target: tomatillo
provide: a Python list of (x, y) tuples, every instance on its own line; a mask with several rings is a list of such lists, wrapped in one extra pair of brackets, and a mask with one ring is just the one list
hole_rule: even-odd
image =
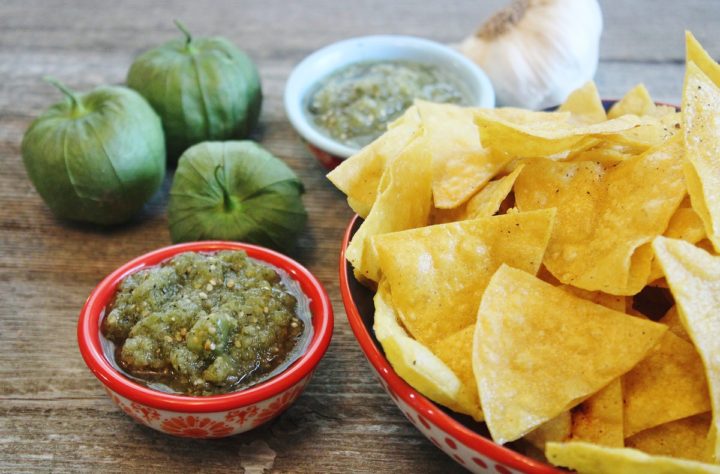
[(262, 96), (260, 80), (256, 67), (247, 55), (222, 37), (194, 38), (182, 24), (176, 22), (179, 29), (185, 34), (185, 38), (172, 40), (139, 56), (133, 63), (128, 73), (127, 84), (146, 98), (161, 117), (165, 134), (169, 161), (173, 162), (191, 145), (207, 140), (221, 140), (246, 137), (256, 125), (260, 114)]
[(234, 240), (257, 244), (286, 251), (291, 249), (297, 236), (305, 226), (307, 215), (300, 197), (304, 189), (300, 180), (286, 164), (253, 141), (228, 141), (223, 142), (204, 142), (190, 148), (180, 157), (171, 188), (168, 209), (168, 221), (173, 242), (204, 240)]
[(159, 188), (164, 178), (166, 166), (165, 145), (160, 119), (143, 97), (134, 91), (121, 86), (103, 86), (87, 93), (75, 93), (53, 79), (47, 79), (65, 94), (67, 100), (52, 106), (30, 125), (24, 136), (21, 147), (24, 165), (31, 181), (44, 201), (57, 217), (105, 225), (117, 224), (129, 220)]

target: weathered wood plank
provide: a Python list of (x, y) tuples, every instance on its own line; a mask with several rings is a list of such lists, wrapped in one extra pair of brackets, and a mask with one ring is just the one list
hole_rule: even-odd
[[(356, 2), (263, 0), (202, 2), (128, 0), (123, 2), (5, 0), (0, 6), (0, 302), (0, 472), (170, 472), (174, 471), (237, 472), (248, 466), (247, 446), (257, 440), (276, 453), (274, 472), (453, 472), (461, 470), (408, 423), (377, 382), (356, 343), (344, 316), (337, 281), (337, 262), (342, 232), (351, 215), (342, 195), (330, 185), (285, 118), (282, 103), (283, 86), (292, 67), (310, 51), (341, 38), (376, 33), (412, 34), (454, 44), (505, 1), (452, 0), (440, 2), (365, 0)], [(50, 104), (60, 99), (57, 91), (40, 80), (46, 74), (55, 75), (77, 89), (88, 89), (103, 83), (121, 83), (135, 54), (178, 35), (171, 20), (180, 17), (199, 35), (217, 34), (229, 37), (253, 56), (262, 74), (265, 100), (257, 139), (299, 173), (308, 191), (304, 198), (311, 220), (293, 256), (310, 268), (326, 286), (336, 311), (336, 327), (333, 342), (306, 392), (290, 410), (271, 425), (251, 433), (215, 442), (175, 439), (143, 428), (115, 409), (81, 359), (75, 343), (75, 326), (79, 309), (94, 285), (105, 275), (132, 257), (170, 243), (165, 214), (170, 174), (163, 189), (133, 223), (109, 231), (60, 222), (51, 215), (28, 181), (19, 156), (23, 130)], [(683, 29), (691, 28), (715, 56), (720, 56), (720, 39), (715, 30), (720, 14), (713, 0), (690, 0), (683, 2), (601, 0), (606, 22), (597, 79), (603, 97), (619, 97), (635, 83), (644, 82), (656, 99), (678, 103), (683, 71)]]

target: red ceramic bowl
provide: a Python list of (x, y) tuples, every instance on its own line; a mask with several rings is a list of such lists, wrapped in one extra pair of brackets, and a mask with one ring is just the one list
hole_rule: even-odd
[[(326, 352), (333, 331), (333, 313), (330, 301), (324, 288), (308, 270), (290, 258), (271, 250), (243, 243), (215, 241), (205, 241), (169, 246), (141, 256), (123, 265), (105, 278), (91, 293), (80, 313), (77, 334), (81, 353), (90, 370), (104, 385), (113, 402), (139, 423), (171, 435), (198, 438), (212, 438), (229, 436), (252, 429), (280, 414), (296, 400), (310, 379), (317, 364)], [(244, 390), (227, 394), (201, 397), (170, 394), (150, 389), (134, 382), (117, 371), (106, 357), (101, 345), (99, 326), (106, 306), (114, 295), (116, 287), (124, 277), (141, 269), (158, 264), (179, 253), (190, 251), (214, 252), (221, 250), (244, 250), (251, 257), (282, 269), (297, 282), (309, 300), (313, 329), (313, 334), (305, 353), (278, 375)]]
[(376, 339), (372, 328), (374, 315), (373, 292), (359, 283), (354, 277), (351, 265), (345, 260), (345, 252), (352, 237), (362, 223), (362, 219), (355, 215), (346, 229), (340, 256), (340, 283), (342, 298), (350, 325), (361, 348), (380, 380), (383, 387), (408, 420), (434, 444), (468, 470), (478, 473), (529, 473), (540, 474), (565, 472), (492, 442), (484, 425), (475, 421), (470, 417), (458, 414), (436, 404), (414, 389), (397, 374), (387, 360), (379, 343)]

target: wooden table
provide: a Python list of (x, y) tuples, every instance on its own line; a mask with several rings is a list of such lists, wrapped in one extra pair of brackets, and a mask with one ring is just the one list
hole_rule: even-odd
[[(411, 426), (382, 390), (363, 357), (346, 321), (338, 289), (337, 267), (341, 233), (352, 215), (341, 194), (325, 179), (323, 170), (311, 157), (284, 116), (282, 90), (291, 68), (311, 51), (339, 39), (366, 34), (393, 33), (423, 36), (443, 42), (457, 42), (503, 1), (388, 2), (384, 0), (352, 2), (263, 0), (200, 2), (130, 0), (121, 2), (4, 0), (0, 10), (0, 472), (184, 472), (262, 472), (265, 467), (280, 472), (452, 472), (461, 469)], [(258, 62), (265, 93), (261, 124), (254, 137), (298, 172), (308, 191), (304, 199), (311, 218), (294, 257), (311, 269), (325, 285), (332, 298), (336, 314), (335, 337), (310, 386), (294, 406), (273, 423), (253, 432), (223, 440), (201, 441), (171, 438), (137, 424), (115, 407), (81, 360), (74, 337), (78, 310), (95, 284), (106, 274), (130, 258), (170, 243), (165, 212), (170, 175), (163, 189), (132, 224), (106, 230), (59, 221), (52, 216), (27, 179), (20, 157), (20, 140), (31, 120), (60, 98), (57, 91), (39, 79), (52, 74), (80, 91), (105, 83), (121, 83), (132, 60), (138, 53), (178, 35), (171, 19), (181, 18), (197, 35), (224, 35), (244, 49)], [(683, 29), (691, 29), (715, 56), (720, 56), (720, 10), (714, 0), (646, 0), (640, 1), (602, 0), (605, 20), (601, 61), (596, 78), (603, 97), (619, 97), (636, 82), (644, 82), (656, 99), (678, 104), (683, 76)]]

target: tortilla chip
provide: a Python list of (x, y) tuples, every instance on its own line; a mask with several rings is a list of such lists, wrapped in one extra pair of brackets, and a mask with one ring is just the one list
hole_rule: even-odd
[(687, 31), (685, 32), (686, 44), (686, 63), (694, 63), (720, 88), (720, 66), (704, 49), (691, 32)]
[(548, 443), (545, 452), (547, 459), (554, 465), (572, 469), (581, 474), (720, 474), (720, 467), (695, 461), (685, 460), (664, 456), (653, 456), (634, 449), (626, 448), (613, 448), (582, 442), (570, 442), (568, 443)]
[(669, 329), (672, 333), (688, 342), (692, 342), (689, 336), (683, 326), (678, 313), (676, 306), (674, 304), (667, 312), (658, 322), (667, 325)]
[[(395, 311), (389, 303), (390, 299), (389, 289), (383, 279), (374, 298), (375, 310), (374, 329), (376, 337), (382, 346), (388, 360), (400, 377), (417, 390), (430, 399), (461, 413), (468, 414), (481, 421), (482, 415), (477, 400), (477, 395), (473, 398), (472, 393), (454, 373), (426, 347), (408, 336), (397, 320)], [(475, 388), (471, 386), (475, 393)]]
[(466, 388), (472, 400), (472, 405), (478, 407), (475, 416), (476, 420), (481, 421), (482, 417), (478, 392), (472, 367), (472, 349), (474, 334), (474, 324), (462, 330), (452, 334), (437, 342), (431, 346), (431, 351), (447, 365), (458, 377)]
[(378, 188), (383, 174), (388, 164), (392, 162), (413, 140), (422, 135), (422, 129), (419, 115), (415, 107), (411, 107), (400, 117), (388, 126), (388, 131), (354, 155), (344, 161), (326, 176), (340, 190), (348, 196), (348, 202), (353, 210), (363, 218), (367, 217), (378, 195)]
[(712, 455), (707, 436), (711, 421), (711, 413), (704, 413), (661, 425), (641, 432), (625, 440), (627, 446), (650, 454), (668, 456), (712, 463)]
[(479, 192), (472, 197), (466, 203), (455, 209), (434, 209), (431, 216), (431, 221), (436, 224), (454, 222), (492, 216), (498, 212), (502, 203), (511, 191), (514, 184), (524, 165), (520, 165), (509, 175), (487, 183)]
[(377, 200), (370, 213), (353, 237), (346, 251), (346, 256), (353, 266), (356, 279), (379, 282), (380, 274), (376, 252), (372, 246), (370, 238), (376, 235), (424, 226), (428, 222), (431, 205), (431, 158), (420, 141), (416, 140), (405, 148), (397, 158), (390, 163), (383, 176)]
[(675, 301), (683, 325), (694, 344), (704, 364), (710, 395), (713, 414), (713, 422), (712, 433), (715, 438), (714, 455), (716, 461), (720, 460), (720, 439), (717, 435), (720, 428), (720, 318), (717, 311), (720, 306), (720, 257), (715, 257), (689, 243), (679, 240), (658, 237), (653, 244), (656, 257), (663, 269)]
[(646, 358), (623, 377), (623, 392), (625, 403), (624, 413), (625, 421), (625, 436), (629, 437), (639, 432), (662, 424), (711, 410), (707, 383), (702, 362), (696, 350), (692, 344), (675, 335), (671, 330), (663, 335), (658, 345), (650, 350)]
[(392, 288), (393, 302), (405, 327), (412, 336), (422, 343), (431, 346), (437, 341), (474, 324), (482, 293), (495, 270), (504, 262), (533, 273), (537, 272), (554, 222), (554, 210), (536, 212), (511, 214), (433, 226), (378, 236), (372, 240), (379, 255), (382, 271)]
[[(704, 239), (706, 235), (703, 222), (699, 215), (690, 206), (690, 201), (686, 198), (673, 215), (666, 230), (663, 235), (667, 237), (684, 240), (694, 244)], [(650, 275), (647, 282), (651, 282), (663, 277), (662, 270), (656, 260), (653, 259)]]
[(572, 417), (570, 411), (565, 411), (556, 417), (544, 423), (532, 431), (526, 434), (524, 438), (540, 450), (544, 451), (547, 442), (556, 441), (566, 441), (571, 438), (572, 430)]
[(663, 145), (608, 169), (599, 164), (590, 162), (556, 162), (541, 159), (529, 160), (514, 187), (517, 206), (523, 211), (555, 207), (558, 211), (558, 219), (543, 262), (550, 272), (561, 282), (592, 291), (598, 290), (615, 295), (631, 295), (640, 291), (647, 282), (650, 272), (652, 253), (649, 242), (664, 231), (686, 192), (683, 179), (682, 162), (683, 146), (676, 138)]
[(581, 87), (572, 92), (565, 101), (558, 109), (560, 112), (566, 111), (571, 113), (573, 118), (581, 123), (599, 123), (607, 120), (607, 116), (594, 81), (589, 81)]
[[(559, 287), (573, 295), (592, 302), (601, 305), (619, 312), (626, 312), (627, 306), (626, 298), (623, 296), (612, 295), (598, 291), (590, 291), (578, 288), (568, 285), (561, 285)], [(544, 278), (540, 278), (546, 281)]]
[(632, 317), (576, 297), (521, 270), (503, 264), (492, 278), (485, 291), (478, 311), (473, 354), (473, 367), (488, 428), (494, 440), (501, 444), (516, 439), (581, 402), (633, 367), (660, 338), (667, 329), (664, 325)]
[(585, 441), (612, 447), (624, 447), (623, 401), (622, 386), (619, 378), (614, 380), (598, 392), (575, 407), (571, 410), (572, 422), (572, 427), (570, 439), (578, 441)]
[[(532, 121), (527, 119), (517, 121), (505, 119), (501, 113), (484, 109), (477, 109), (475, 120), (479, 127), (481, 143), (488, 148), (501, 150), (506, 153), (515, 157), (550, 157), (592, 147), (604, 135), (617, 133), (640, 125), (644, 123), (640, 118), (633, 116), (624, 116), (616, 119), (594, 124), (574, 124), (570, 119), (563, 123), (548, 113), (544, 118)], [(536, 118), (540, 112), (536, 112), (528, 115)]]
[(612, 119), (620, 117), (624, 115), (634, 115), (638, 116), (651, 115), (655, 115), (655, 104), (644, 84), (638, 84), (626, 93), (624, 97), (613, 105), (608, 112), (608, 118)]
[(717, 118), (720, 113), (720, 89), (693, 63), (687, 63), (685, 85), (682, 101), (684, 136), (686, 155), (685, 177), (693, 208), (700, 216), (704, 224), (706, 233), (716, 250), (720, 250), (720, 167), (718, 163), (717, 151), (720, 147), (720, 122)]
[(419, 100), (415, 102), (425, 132), (422, 140), (433, 161), (433, 196), (435, 207), (447, 209), (457, 207), (466, 201), (497, 174), (500, 169), (509, 161), (509, 157), (501, 153), (495, 153), (483, 147), (474, 120), (474, 109), (448, 104), (438, 104)]

